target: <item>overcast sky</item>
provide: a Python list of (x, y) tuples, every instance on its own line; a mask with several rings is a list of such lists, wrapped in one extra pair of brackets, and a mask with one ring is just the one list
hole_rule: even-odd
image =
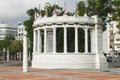
[[(39, 3), (42, 8), (43, 8), (45, 4), (45, 2), (51, 2), (49, 3), (54, 4), (55, 2), (61, 6), (62, 7), (64, 6), (64, 2), (65, 0), (0, 0), (0, 23), (4, 21), (6, 23), (12, 25), (17, 25), (18, 22), (21, 21), (27, 20), (29, 17), (26, 13), (27, 10), (35, 7), (38, 7)], [(80, 1), (82, 0), (66, 0), (67, 9), (69, 11), (74, 11), (75, 7), (75, 3)]]

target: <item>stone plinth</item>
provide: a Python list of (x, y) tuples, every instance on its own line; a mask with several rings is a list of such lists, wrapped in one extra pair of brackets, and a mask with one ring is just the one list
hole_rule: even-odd
[[(33, 56), (32, 67), (35, 68), (41, 68), (56, 69), (65, 68), (69, 69), (67, 68), (72, 69), (82, 69), (86, 68), (91, 69), (95, 69), (95, 54), (87, 54), (81, 53), (75, 54), (71, 53), (67, 54), (57, 53), (59, 54), (37, 54)], [(104, 68), (106, 67), (105, 65)]]

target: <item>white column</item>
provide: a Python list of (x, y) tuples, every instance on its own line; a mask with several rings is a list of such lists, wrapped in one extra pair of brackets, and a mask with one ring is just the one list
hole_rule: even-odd
[(95, 30), (93, 29), (90, 30), (91, 36), (91, 53), (95, 53), (95, 43), (96, 45), (95, 40)]
[(37, 45), (38, 49), (38, 53), (41, 53), (41, 33), (39, 29), (38, 31), (38, 45), (37, 43), (38, 47)]
[(9, 61), (9, 49), (7, 49), (7, 61)]
[(26, 34), (27, 36), (27, 32), (25, 31), (23, 39), (23, 72), (28, 72), (28, 52), (27, 39)]
[(67, 29), (68, 28), (64, 27), (64, 53), (67, 53)]
[(46, 53), (46, 51), (47, 49), (46, 50), (47, 46), (46, 48), (47, 44), (47, 31), (45, 27), (44, 32), (44, 53)]
[(85, 33), (85, 53), (88, 53), (88, 28), (86, 28), (84, 29)]
[(95, 67), (96, 69), (100, 69), (100, 60), (98, 50), (98, 30), (97, 29), (98, 25), (95, 25), (95, 30), (94, 28), (95, 34), (95, 47), (96, 59), (96, 63)]
[(78, 27), (75, 27), (75, 53), (78, 53)]
[(53, 28), (53, 53), (56, 53), (56, 28)]
[(36, 30), (34, 30), (33, 34), (34, 32), (33, 41), (33, 53), (36, 53)]

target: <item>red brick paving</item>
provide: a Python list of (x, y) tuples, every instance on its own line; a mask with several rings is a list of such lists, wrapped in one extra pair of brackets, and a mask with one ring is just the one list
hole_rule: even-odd
[(112, 74), (100, 72), (99, 73), (87, 72), (73, 72), (67, 71), (63, 71), (61, 72), (47, 72), (49, 73), (45, 72), (45, 73), (50, 74), (64, 76), (71, 76), (77, 78), (75, 77), (79, 78), (83, 78), (95, 80), (120, 80), (120, 74)]
[(44, 76), (39, 76), (30, 74), (26, 74), (22, 73), (24, 74), (11, 74), (7, 75), (9, 74), (0, 75), (0, 78), (11, 80), (62, 80), (64, 79), (51, 78)]
[[(63, 69), (59, 70), (55, 70), (45, 69), (40, 69), (30, 68), (28, 73), (22, 73), (22, 67), (5, 66), (4, 66), (0, 66), (0, 80), (67, 80), (63, 78), (64, 77), (69, 77), (74, 79), (75, 78), (79, 79), (82, 78), (92, 80), (120, 80), (120, 74), (116, 74), (101, 72), (86, 72), (74, 70), (61, 70)], [(52, 75), (54, 76), (53, 77), (47, 76), (48, 75)], [(41, 74), (45, 74), (44, 76), (42, 75), (38, 75)], [(55, 76), (60, 76), (56, 78), (57, 77), (54, 77)], [(59, 77), (62, 76), (63, 76), (63, 77)], [(2, 70), (3, 69), (5, 70)], [(34, 74), (35, 73), (37, 74)]]
[(8, 72), (8, 70), (0, 70), (0, 74), (2, 72)]

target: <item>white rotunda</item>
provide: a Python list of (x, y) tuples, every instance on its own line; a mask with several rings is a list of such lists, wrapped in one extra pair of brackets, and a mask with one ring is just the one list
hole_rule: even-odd
[[(79, 16), (81, 17), (69, 16), (65, 15), (61, 16), (57, 16), (53, 15), (52, 17), (48, 17), (38, 18), (34, 23), (34, 28), (33, 32), (34, 36), (33, 49), (33, 54), (32, 67), (35, 68), (47, 68), (52, 69), (63, 68), (80, 69), (84, 68), (93, 69), (102, 69), (107, 68), (108, 64), (107, 64), (105, 56), (103, 55), (102, 42), (102, 29), (103, 23), (101, 19), (96, 16), (89, 17), (87, 16)], [(68, 42), (67, 38), (67, 32), (68, 28), (72, 28), (74, 31), (74, 52), (69, 52), (67, 51), (69, 47), (67, 46)], [(63, 29), (63, 52), (57, 52), (57, 48), (56, 46), (59, 41), (59, 40), (55, 39), (58, 37), (56, 36), (57, 30), (59, 28)], [(84, 36), (84, 43), (85, 47), (84, 48), (84, 52), (82, 52), (78, 51), (80, 47), (78, 45), (79, 43), (78, 38), (81, 36), (78, 36), (78, 30), (79, 28), (83, 29), (85, 35)], [(90, 36), (90, 38), (88, 38), (88, 33)], [(90, 39), (90, 42), (87, 40)], [(88, 46), (90, 43), (90, 47)], [(91, 48), (90, 49), (90, 50), (87, 49)], [(88, 32), (89, 30), (89, 34)]]

